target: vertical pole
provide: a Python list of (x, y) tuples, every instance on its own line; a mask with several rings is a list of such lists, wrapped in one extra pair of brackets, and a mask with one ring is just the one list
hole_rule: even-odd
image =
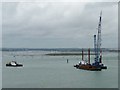
[(100, 63), (102, 63), (102, 50), (100, 50)]
[(96, 63), (97, 55), (97, 44), (96, 39), (96, 35), (94, 35), (94, 47), (95, 57), (95, 61)]
[(90, 47), (88, 50), (88, 64), (90, 64)]
[(82, 60), (84, 60), (84, 56), (83, 49), (82, 50)]

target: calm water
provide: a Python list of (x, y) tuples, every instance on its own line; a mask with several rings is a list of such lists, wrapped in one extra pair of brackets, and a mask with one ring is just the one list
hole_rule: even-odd
[[(81, 58), (81, 56), (45, 56), (41, 54), (46, 52), (34, 51), (29, 52), (27, 51), (23, 51), (21, 52), (3, 52), (3, 64), (2, 62), (3, 67), (3, 71), (2, 77), (3, 81), (2, 86), (4, 88), (117, 88), (118, 86), (118, 58), (117, 53), (104, 53), (103, 56), (104, 64), (108, 66), (108, 68), (107, 70), (97, 71), (89, 71), (77, 69), (72, 66), (77, 63), (78, 63)], [(15, 60), (18, 62), (23, 64), (25, 66), (21, 68), (9, 67), (5, 67), (5, 64), (10, 61), (13, 61), (11, 60)], [(66, 60), (69, 59), (69, 63), (66, 63)], [(15, 55), (17, 55), (16, 57), (12, 57)], [(93, 59), (93, 56), (90, 58)]]

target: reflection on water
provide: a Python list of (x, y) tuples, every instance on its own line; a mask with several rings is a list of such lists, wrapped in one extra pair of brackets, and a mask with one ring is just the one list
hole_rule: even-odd
[[(3, 88), (117, 88), (118, 86), (118, 62), (117, 53), (103, 53), (103, 59), (104, 64), (108, 66), (108, 68), (107, 70), (97, 71), (89, 71), (77, 69), (72, 66), (77, 63), (78, 63), (81, 58), (81, 56), (48, 56), (42, 55), (48, 52), (43, 52), (37, 51), (33, 52), (24, 51), (20, 51), (22, 52), (3, 52)], [(15, 60), (19, 63), (21, 63), (25, 66), (23, 67), (14, 68), (12, 67), (5, 67), (5, 64), (10, 61), (13, 61), (11, 60)], [(91, 62), (93, 62), (93, 60), (94, 56), (91, 56)], [(69, 63), (66, 62), (68, 58), (69, 62)], [(87, 58), (87, 56), (84, 57)]]

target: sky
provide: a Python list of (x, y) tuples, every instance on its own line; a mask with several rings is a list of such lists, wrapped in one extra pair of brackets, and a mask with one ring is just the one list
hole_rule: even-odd
[(102, 37), (102, 47), (105, 48), (117, 48), (118, 46), (118, 3), (116, 2), (80, 2), (76, 1), (72, 2), (63, 2), (65, 1), (57, 2), (42, 1), (40, 2), (3, 2), (2, 5), (2, 47), (15, 48), (92, 48), (94, 45), (94, 39), (92, 35), (97, 34), (97, 30), (100, 13), (102, 10), (102, 31), (101, 29)]

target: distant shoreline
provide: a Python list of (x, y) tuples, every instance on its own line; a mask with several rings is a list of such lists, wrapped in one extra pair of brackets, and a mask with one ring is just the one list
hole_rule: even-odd
[[(37, 53), (30, 52), (26, 53), (17, 53), (16, 51), (10, 55), (17, 56), (81, 56), (82, 54), (82, 52), (54, 52), (40, 53), (39, 52)], [(95, 53), (94, 52), (90, 52), (90, 55), (95, 55)], [(84, 52), (84, 56), (85, 54), (87, 57), (88, 53), (89, 52)], [(103, 52), (103, 54), (106, 53), (113, 53), (111, 52)], [(6, 52), (6, 51), (5, 50), (5, 52)], [(7, 50), (7, 52), (8, 52), (8, 51)], [(13, 52), (13, 51), (12, 50), (12, 52)], [(116, 52), (115, 51), (115, 53), (116, 53)]]
[[(12, 52), (21, 51), (51, 51), (64, 52), (81, 52), (82, 50), (83, 49), (85, 53), (86, 52), (88, 51), (88, 48), (4, 48), (0, 48), (0, 51), (14, 51)], [(120, 52), (120, 50), (113, 48), (101, 48), (102, 50), (102, 52)], [(94, 52), (94, 48), (90, 48), (91, 52)]]
[[(79, 56), (77, 55), (82, 55), (82, 53), (48, 53), (50, 54), (46, 54), (44, 55), (53, 56), (67, 56), (75, 55)], [(88, 55), (88, 53), (84, 53), (84, 55)], [(91, 55), (96, 55), (93, 53), (91, 53)]]

